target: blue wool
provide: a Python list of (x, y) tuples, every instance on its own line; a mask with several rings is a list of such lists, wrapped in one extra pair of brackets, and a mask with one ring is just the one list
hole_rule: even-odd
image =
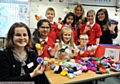
[(74, 73), (74, 71), (75, 70), (72, 69), (68, 70), (68, 73)]
[(92, 57), (87, 60), (89, 61), (93, 61), (93, 58)]
[(37, 60), (38, 63), (42, 63), (43, 59), (44, 58), (38, 57)]

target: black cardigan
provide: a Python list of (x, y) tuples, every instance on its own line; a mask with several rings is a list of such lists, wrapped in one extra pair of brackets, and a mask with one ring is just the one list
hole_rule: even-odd
[(118, 27), (116, 26), (114, 30), (115, 30), (115, 34), (111, 34), (109, 29), (108, 31), (107, 29), (105, 32), (101, 26), (102, 33), (102, 36), (100, 38), (100, 44), (113, 44), (113, 39), (115, 39), (118, 35)]
[[(35, 52), (36, 51), (26, 49), (28, 57), (26, 61), (26, 65), (23, 67), (26, 73), (26, 75), (20, 76), (21, 68), (21, 63), (15, 60), (14, 56), (13, 55), (13, 51), (12, 53), (11, 49), (5, 49), (1, 51), (0, 52), (0, 81), (32, 81), (36, 83), (34, 84), (40, 84), (38, 83), (43, 84), (45, 84), (46, 78), (44, 74), (44, 73), (41, 75), (37, 76), (33, 78), (31, 78), (29, 73), (31, 73), (36, 67), (38, 63), (37, 64), (36, 58), (37, 60), (37, 56)], [(34, 65), (32, 67), (28, 68), (28, 64), (30, 63), (33, 63)]]

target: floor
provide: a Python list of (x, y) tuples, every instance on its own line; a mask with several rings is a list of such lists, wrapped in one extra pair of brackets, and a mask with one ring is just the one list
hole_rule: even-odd
[(106, 78), (104, 82), (100, 81), (99, 80), (98, 84), (120, 84), (120, 76), (118, 77), (112, 77)]

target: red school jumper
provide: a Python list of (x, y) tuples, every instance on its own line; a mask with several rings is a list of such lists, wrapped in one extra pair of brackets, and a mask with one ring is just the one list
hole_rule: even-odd
[(78, 55), (74, 57), (74, 59), (78, 59), (86, 57), (94, 57), (94, 53), (92, 56), (89, 52), (88, 50), (88, 46), (82, 55), (81, 53), (80, 55), (80, 52), (78, 52)]
[(44, 47), (44, 51), (42, 55), (39, 57), (45, 58), (43, 57), (51, 58), (51, 57), (48, 50), (49, 47), (53, 48), (54, 46), (54, 41), (50, 38), (48, 36), (48, 40), (47, 43)]
[[(88, 44), (93, 45), (97, 44), (96, 43), (96, 38), (100, 38), (100, 37), (102, 34), (101, 28), (99, 24), (95, 23), (90, 30), (86, 32), (87, 36), (88, 34), (89, 40)], [(82, 34), (85, 28), (86, 24), (87, 23), (83, 24), (80, 30), (80, 34)]]
[(56, 22), (52, 22), (54, 23), (51, 23), (51, 29), (49, 35), (48, 33), (48, 37), (50, 37), (54, 42), (55, 44), (57, 36), (56, 31), (58, 27), (57, 23)]

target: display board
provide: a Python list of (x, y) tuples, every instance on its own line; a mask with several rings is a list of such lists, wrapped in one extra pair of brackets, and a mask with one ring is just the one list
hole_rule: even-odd
[(4, 3), (0, 2), (0, 37), (6, 37), (8, 31), (11, 25), (16, 22), (23, 22), (28, 25), (29, 25), (29, 19), (28, 15), (29, 17), (28, 10), (28, 5), (24, 4), (9, 3)]

